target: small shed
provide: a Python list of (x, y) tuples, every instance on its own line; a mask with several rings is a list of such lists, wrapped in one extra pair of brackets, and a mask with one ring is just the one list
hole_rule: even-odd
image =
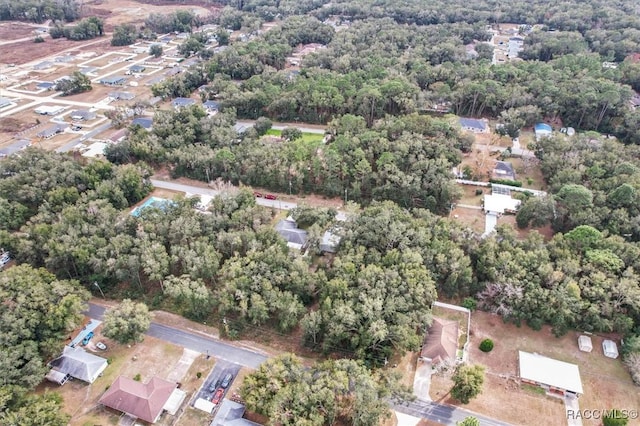
[(51, 369), (44, 378), (48, 380), (61, 386), (63, 385), (71, 378), (69, 374), (61, 372), (55, 369)]
[(325, 231), (323, 235), (322, 240), (320, 243), (320, 250), (324, 252), (331, 253), (336, 253), (341, 240), (341, 237), (329, 231)]
[(612, 340), (604, 340), (602, 344), (603, 350), (605, 356), (613, 359), (618, 358), (619, 354), (616, 343)]
[(585, 352), (592, 352), (593, 347), (591, 338), (586, 335), (583, 335), (579, 336), (578, 341), (579, 350)]

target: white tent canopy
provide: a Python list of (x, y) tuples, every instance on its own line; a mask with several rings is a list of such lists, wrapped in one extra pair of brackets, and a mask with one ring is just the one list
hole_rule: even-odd
[(616, 343), (614, 341), (610, 340), (604, 340), (602, 344), (604, 353), (605, 356), (614, 359), (618, 357), (619, 355)]
[(578, 344), (580, 351), (587, 352), (591, 352), (593, 348), (592, 341), (590, 337), (586, 335), (580, 335), (578, 339)]

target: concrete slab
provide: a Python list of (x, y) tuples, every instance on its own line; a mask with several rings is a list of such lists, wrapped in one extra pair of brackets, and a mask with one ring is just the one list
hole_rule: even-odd
[(200, 354), (199, 352), (188, 349), (185, 348), (181, 357), (174, 368), (168, 375), (167, 380), (174, 382), (180, 382), (186, 374), (194, 361)]
[(429, 394), (432, 371), (432, 365), (431, 361), (420, 361), (419, 359), (414, 377), (413, 392), (417, 399), (423, 401), (432, 401)]
[(402, 413), (395, 411), (393, 412), (395, 413), (397, 420), (397, 426), (417, 426), (422, 419), (417, 417)]

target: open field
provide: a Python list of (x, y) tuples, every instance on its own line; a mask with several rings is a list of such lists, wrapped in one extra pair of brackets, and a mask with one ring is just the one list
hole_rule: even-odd
[(31, 37), (35, 38), (36, 36), (35, 32), (36, 26), (25, 23), (13, 21), (0, 23), (0, 40), (4, 41), (15, 40), (27, 37)]
[(505, 161), (511, 162), (516, 172), (517, 180), (522, 182), (524, 187), (540, 190), (546, 190), (546, 185), (544, 178), (540, 169), (538, 160), (524, 160), (520, 158), (510, 158)]
[[(579, 399), (581, 409), (602, 409), (616, 407), (634, 409), (640, 408), (640, 395), (631, 380), (621, 361), (607, 358), (602, 354), (601, 345), (603, 338), (599, 336), (592, 336), (594, 349), (591, 353), (579, 352), (577, 345), (577, 337), (579, 333), (571, 332), (560, 338), (554, 337), (547, 325), (540, 331), (533, 330), (526, 326), (518, 327), (512, 324), (505, 324), (500, 317), (483, 312), (472, 312), (470, 362), (484, 365), (487, 371), (483, 393), (467, 406), (470, 410), (482, 413), (511, 423), (524, 425), (533, 424), (530, 413), (536, 413), (535, 424), (556, 425), (566, 424), (563, 401), (557, 398), (541, 395), (538, 388), (519, 386), (516, 379), (518, 367), (518, 350), (538, 353), (562, 361), (574, 363), (579, 366), (585, 394)], [(453, 382), (447, 377), (434, 376), (431, 387), (431, 396), (435, 401), (455, 403), (448, 394)], [(479, 342), (486, 337), (493, 339), (495, 346), (491, 353), (483, 353), (478, 348)], [(597, 421), (583, 420), (584, 426), (599, 425)]]
[[(129, 91), (129, 88), (125, 88), (109, 87), (93, 83), (91, 91), (86, 92), (70, 96), (62, 97), (57, 97), (56, 99), (75, 101), (86, 102), (94, 102), (96, 103), (108, 97), (108, 93), (116, 91)], [(82, 109), (78, 107), (73, 109)]]
[(95, 0), (84, 3), (84, 15), (89, 16), (99, 16), (105, 19), (105, 26), (108, 32), (116, 25), (124, 23), (142, 23), (150, 13), (159, 13), (166, 14), (178, 10), (189, 10), (200, 16), (205, 16), (218, 9), (215, 5), (208, 5), (203, 1), (194, 0), (182, 2), (178, 4), (151, 4), (127, 0)]
[(485, 226), (485, 213), (481, 210), (472, 209), (460, 207), (455, 207), (451, 212), (449, 216), (452, 220), (459, 221), (462, 225), (467, 226), (472, 229), (481, 234), (484, 232)]
[(45, 57), (67, 51), (85, 50), (90, 46), (90, 50), (95, 50), (101, 53), (105, 51), (110, 51), (118, 48), (110, 46), (110, 37), (104, 36), (99, 38), (85, 42), (81, 41), (73, 41), (62, 38), (58, 39), (51, 39), (47, 38), (45, 43), (33, 43), (33, 41), (25, 41), (4, 45), (0, 45), (0, 56), (2, 63), (14, 63), (19, 65), (38, 60)]

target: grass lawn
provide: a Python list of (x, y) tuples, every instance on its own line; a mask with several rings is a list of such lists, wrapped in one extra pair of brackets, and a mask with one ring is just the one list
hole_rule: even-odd
[[(321, 142), (323, 139), (323, 135), (315, 133), (302, 132), (302, 141), (305, 142)], [(270, 129), (266, 132), (266, 135), (273, 136), (281, 136), (282, 130)]]
[[(601, 347), (603, 336), (592, 336), (594, 350), (590, 354), (579, 351), (577, 343), (578, 332), (571, 332), (560, 338), (554, 337), (548, 326), (537, 332), (526, 326), (518, 327), (512, 324), (505, 324), (500, 317), (483, 312), (473, 311), (472, 316), (471, 331), (470, 362), (485, 365), (486, 372), (484, 392), (466, 406), (471, 410), (515, 424), (531, 424), (531, 415), (535, 412), (536, 424), (555, 425), (566, 424), (564, 405), (561, 399), (540, 394), (540, 390), (518, 384), (518, 351), (535, 352), (548, 357), (578, 365), (585, 394), (579, 399), (580, 409), (601, 409), (617, 407), (624, 409), (635, 409), (640, 406), (640, 395), (620, 359), (611, 359), (604, 357)], [(452, 385), (450, 378), (434, 375), (431, 386), (431, 397), (436, 401), (457, 404), (448, 393)], [(492, 352), (483, 354), (477, 346), (485, 338), (490, 338), (496, 343)], [(599, 425), (597, 420), (583, 419), (584, 426)]]

